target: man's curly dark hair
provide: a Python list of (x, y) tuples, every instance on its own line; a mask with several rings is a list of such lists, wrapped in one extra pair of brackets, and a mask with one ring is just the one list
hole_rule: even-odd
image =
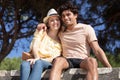
[(72, 14), (78, 14), (78, 7), (71, 2), (72, 1), (68, 1), (64, 3), (59, 7), (58, 8), (57, 10), (59, 15), (61, 16), (63, 11), (66, 10), (70, 10), (70, 11), (74, 13)]

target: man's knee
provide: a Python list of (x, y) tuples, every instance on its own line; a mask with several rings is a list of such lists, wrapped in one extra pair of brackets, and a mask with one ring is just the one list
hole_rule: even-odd
[(94, 58), (91, 57), (87, 59), (87, 63), (89, 67), (90, 66), (97, 67), (98, 66), (97, 62), (98, 61)]
[(65, 59), (64, 57), (58, 57), (54, 59), (54, 62), (58, 63), (56, 62), (63, 63), (64, 63)]
[(63, 57), (59, 57), (55, 58), (53, 62), (54, 66), (57, 66), (64, 69), (68, 67), (68, 63), (66, 59)]

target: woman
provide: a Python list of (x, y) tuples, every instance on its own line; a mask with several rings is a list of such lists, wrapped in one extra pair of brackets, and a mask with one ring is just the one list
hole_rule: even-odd
[(48, 27), (47, 31), (44, 31), (43, 29), (39, 31), (37, 29), (35, 33), (34, 32), (34, 37), (31, 43), (30, 49), (30, 53), (32, 54), (28, 54), (32, 57), (31, 58), (24, 60), (21, 65), (21, 80), (41, 80), (41, 76), (42, 72), (46, 69), (49, 69), (50, 68), (52, 64), (51, 63), (54, 58), (58, 56), (60, 56), (61, 51), (61, 47), (59, 38), (58, 37), (58, 33), (60, 29), (61, 23), (59, 16), (55, 10), (54, 9), (50, 9), (48, 12), (47, 16), (43, 19), (43, 21), (47, 26)]

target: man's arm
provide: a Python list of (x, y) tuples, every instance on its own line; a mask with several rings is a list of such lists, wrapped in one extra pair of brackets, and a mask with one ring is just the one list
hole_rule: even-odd
[(100, 47), (97, 41), (94, 41), (90, 43), (90, 45), (92, 48), (94, 52), (94, 53), (98, 59), (98, 61), (99, 59), (101, 63), (106, 67), (111, 67), (111, 66), (104, 52)]
[(39, 23), (37, 26), (37, 30), (40, 31), (42, 28), (45, 32), (47, 29), (47, 28), (46, 24), (42, 23)]

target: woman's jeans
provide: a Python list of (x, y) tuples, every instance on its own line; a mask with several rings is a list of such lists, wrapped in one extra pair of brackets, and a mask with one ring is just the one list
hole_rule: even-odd
[(46, 69), (48, 69), (52, 66), (51, 63), (43, 60), (37, 60), (33, 66), (32, 67), (31, 69), (30, 62), (26, 61), (23, 61), (20, 67), (20, 80), (41, 80), (41, 76), (43, 71)]

